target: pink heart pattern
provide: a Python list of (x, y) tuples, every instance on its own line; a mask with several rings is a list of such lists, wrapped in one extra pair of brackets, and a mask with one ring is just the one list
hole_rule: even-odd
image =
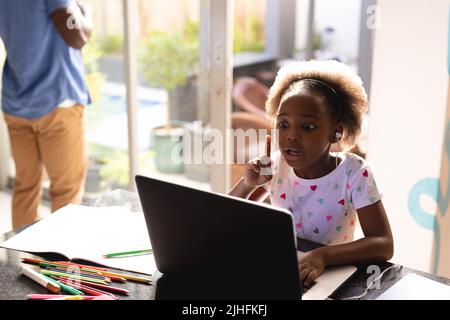
[[(351, 211), (344, 210), (345, 209), (353, 209), (351, 208), (353, 201), (349, 196), (349, 204), (347, 207), (346, 198), (337, 199), (339, 211), (343, 210), (343, 215), (339, 214), (335, 216), (334, 213), (328, 214), (324, 212), (333, 212), (332, 203), (336, 203), (336, 198), (331, 195), (328, 197), (324, 196), (326, 191), (322, 192), (322, 190), (328, 190), (321, 184), (321, 190), (317, 189), (319, 185), (313, 185), (303, 184), (302, 182), (295, 179), (284, 181), (279, 176), (278, 180), (278, 184), (277, 188), (280, 187), (275, 193), (276, 194), (279, 189), (279, 199), (286, 201), (282, 203), (282, 207), (288, 208), (295, 218), (297, 214), (306, 215), (308, 223), (306, 229), (304, 224), (300, 222), (295, 225), (297, 232), (301, 232), (302, 230), (311, 230), (313, 234), (319, 235), (323, 232), (325, 236), (324, 230), (328, 230), (330, 226), (337, 233), (341, 233), (340, 238), (346, 242), (350, 240), (356, 223), (354, 216), (349, 216)], [(334, 190), (351, 190), (353, 186), (346, 177), (346, 181), (342, 181), (342, 188), (339, 183), (333, 182), (331, 189), (334, 185)], [(304, 205), (305, 212), (300, 213), (298, 210), (294, 213), (293, 207), (288, 207), (295, 198)], [(318, 214), (321, 212), (316, 212), (316, 216), (317, 220), (313, 218), (314, 213), (307, 209), (312, 209), (307, 206), (314, 202), (317, 207), (317, 205), (321, 205), (320, 210), (324, 213)], [(359, 172), (365, 177), (368, 178), (370, 174), (369, 169), (361, 168)], [(356, 191), (360, 193), (364, 190), (364, 183), (355, 186)], [(309, 198), (307, 193), (305, 195), (303, 189), (307, 189), (309, 187), (314, 194), (314, 198), (311, 193)], [(345, 225), (350, 226), (349, 231), (345, 232)], [(348, 170), (346, 175), (350, 176), (352, 170)], [(350, 218), (340, 221), (344, 216)], [(286, 191), (286, 187), (290, 187), (290, 192)], [(312, 229), (309, 228), (309, 223), (312, 223)], [(299, 197), (299, 193), (303, 193), (303, 196)], [(331, 208), (326, 208), (329, 204)], [(366, 183), (371, 180), (365, 180)], [(293, 197), (291, 200), (291, 192)], [(336, 205), (334, 205), (334, 209), (336, 209)], [(307, 202), (308, 199), (312, 201)], [(326, 229), (325, 229), (325, 224), (327, 225)], [(288, 197), (288, 192), (289, 194), (289, 200)]]

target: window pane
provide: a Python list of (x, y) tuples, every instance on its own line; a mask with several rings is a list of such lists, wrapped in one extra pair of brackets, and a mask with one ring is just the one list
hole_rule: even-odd
[(86, 195), (97, 196), (97, 192), (101, 192), (108, 189), (121, 188), (128, 188), (128, 147), (126, 93), (124, 77), (123, 34), (123, 15), (122, 0), (90, 0), (89, 3), (93, 6), (94, 18), (94, 24), (93, 35), (88, 44), (83, 50), (83, 55), (86, 68), (86, 76), (93, 104), (87, 107), (87, 136), (89, 147), (90, 164), (86, 184)]
[(263, 52), (265, 44), (265, 28), (266, 0), (240, 0), (235, 1), (234, 28), (233, 42), (234, 48), (233, 50), (235, 54), (243, 52)]
[[(356, 69), (358, 56), (358, 49), (360, 34), (361, 0), (339, 2), (330, 0), (316, 0), (315, 4), (313, 29), (314, 28), (313, 42), (314, 58), (318, 60), (326, 60), (333, 59), (343, 62)], [(297, 0), (297, 12), (298, 20), (296, 40), (296, 51), (295, 58), (300, 59), (304, 59), (306, 54), (307, 38), (308, 5), (307, 1), (301, 1)]]
[[(195, 165), (188, 156), (189, 148), (194, 144), (193, 137), (197, 135), (201, 145), (202, 141), (201, 131), (206, 128), (208, 123), (207, 114), (208, 105), (206, 100), (201, 100), (202, 87), (199, 80), (200, 38), (200, 0), (139, 0), (139, 54), (137, 58), (139, 66), (138, 111), (138, 140), (140, 173), (162, 179), (204, 189), (210, 189), (210, 167), (201, 160)], [(194, 121), (200, 121), (195, 126)], [(169, 11), (168, 8), (177, 8)]]

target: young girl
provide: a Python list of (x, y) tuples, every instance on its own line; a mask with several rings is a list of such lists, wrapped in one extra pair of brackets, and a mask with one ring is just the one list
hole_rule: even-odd
[[(272, 204), (289, 210), (292, 214), (296, 232), (298, 237), (328, 245), (298, 256), (300, 277), (305, 286), (309, 286), (324, 270), (326, 266), (351, 263), (369, 263), (389, 260), (393, 254), (393, 240), (389, 223), (381, 200), (381, 196), (369, 166), (365, 160), (354, 154), (344, 152), (330, 153), (331, 145), (337, 143), (347, 150), (353, 146), (360, 132), (363, 113), (367, 110), (367, 97), (360, 78), (344, 65), (335, 61), (294, 62), (281, 68), (271, 89), (266, 104), (266, 111), (273, 120), (277, 130), (279, 151), (270, 155), (270, 136), (267, 137), (267, 148), (266, 155), (249, 162), (245, 174), (229, 194), (247, 199), (258, 187), (263, 186), (270, 195)], [(358, 217), (365, 237), (353, 242), (353, 235)]]

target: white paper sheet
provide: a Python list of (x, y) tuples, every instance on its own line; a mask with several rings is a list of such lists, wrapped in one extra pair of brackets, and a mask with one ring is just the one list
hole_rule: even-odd
[(151, 248), (150, 242), (144, 216), (142, 212), (132, 212), (122, 207), (90, 207), (71, 204), (46, 217), (12, 238), (2, 243), (0, 247), (15, 250), (33, 253), (43, 253), (52, 252), (61, 254), (72, 260), (81, 259), (94, 262), (109, 267), (152, 275), (157, 270), (153, 255), (144, 255), (129, 257), (104, 259), (103, 255), (109, 253), (142, 250)]

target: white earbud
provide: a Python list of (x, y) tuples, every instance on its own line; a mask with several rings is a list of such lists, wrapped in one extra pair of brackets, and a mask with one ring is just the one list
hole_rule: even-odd
[(339, 140), (342, 138), (342, 133), (338, 132), (335, 133), (335, 137), (338, 141)]

